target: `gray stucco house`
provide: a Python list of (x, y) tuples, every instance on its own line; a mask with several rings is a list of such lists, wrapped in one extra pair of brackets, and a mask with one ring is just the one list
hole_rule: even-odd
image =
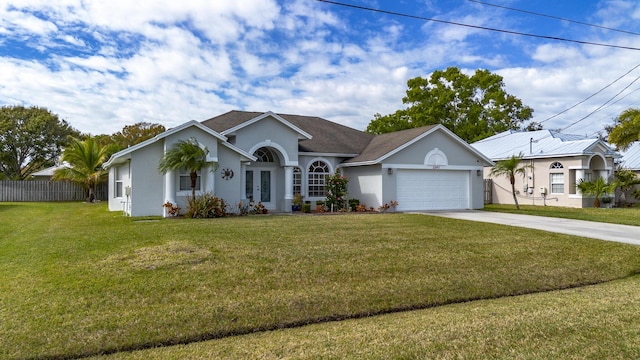
[(399, 202), (398, 211), (454, 209), (477, 209), (483, 207), (483, 168), (494, 163), (443, 126), (435, 125), (376, 136), (317, 117), (255, 112), (232, 111), (201, 122), (190, 121), (113, 155), (105, 165), (109, 170), (109, 209), (134, 216), (167, 215), (162, 204), (168, 201), (184, 208), (191, 190), (186, 172), (172, 172), (162, 175), (158, 170), (158, 163), (166, 150), (170, 149), (177, 141), (196, 138), (200, 144), (208, 149), (210, 160), (219, 163), (215, 172), (205, 171), (199, 174), (198, 193), (211, 192), (232, 204), (249, 201), (262, 202), (268, 209), (290, 213), (294, 194), (299, 193), (312, 202), (325, 199), (325, 179), (338, 169), (349, 178), (348, 198), (358, 198), (361, 203), (374, 208), (394, 200)]

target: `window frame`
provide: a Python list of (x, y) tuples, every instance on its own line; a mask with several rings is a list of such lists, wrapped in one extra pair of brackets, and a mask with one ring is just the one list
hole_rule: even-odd
[(114, 198), (122, 198), (125, 196), (124, 189), (124, 180), (122, 172), (120, 166), (116, 166), (115, 168), (114, 181)]
[(303, 188), (302, 183), (303, 185), (302, 176), (302, 169), (299, 167), (294, 167), (293, 170), (292, 189), (292, 193), (293, 195), (298, 194), (303, 195)]
[[(564, 173), (550, 173), (549, 176), (550, 189), (550, 193), (555, 194), (564, 194), (565, 184)], [(560, 183), (558, 179), (562, 181)], [(560, 187), (560, 189), (557, 189), (557, 187)]]
[[(308, 166), (307, 179), (307, 190), (309, 198), (322, 198), (326, 197), (326, 182), (327, 178), (330, 174), (330, 170), (329, 163), (323, 160), (315, 160)], [(316, 171), (320, 169), (325, 171)]]
[[(190, 172), (185, 168), (180, 168), (177, 175), (177, 183), (178, 181), (177, 188), (179, 193), (191, 192), (192, 190), (190, 185), (191, 181), (190, 176)], [(201, 171), (196, 171), (198, 176), (196, 181), (196, 185), (195, 192), (202, 192), (202, 184), (203, 180), (202, 178)], [(187, 189), (183, 189), (182, 184), (182, 178), (186, 178)]]

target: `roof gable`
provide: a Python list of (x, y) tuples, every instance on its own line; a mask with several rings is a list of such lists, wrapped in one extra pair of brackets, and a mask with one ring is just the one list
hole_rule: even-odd
[(211, 125), (215, 127), (217, 122), (220, 129), (220, 133), (224, 135), (230, 135), (241, 129), (249, 126), (266, 118), (271, 117), (297, 133), (299, 139), (311, 139), (312, 136), (300, 128), (285, 119), (281, 116), (270, 111), (263, 113), (250, 113), (244, 112), (243, 116), (237, 116), (229, 117), (226, 115), (238, 115), (239, 111), (233, 111), (208, 120), (203, 121), (203, 125), (207, 126)]
[(344, 162), (344, 166), (354, 166), (378, 164), (393, 155), (403, 150), (422, 139), (435, 132), (441, 132), (470, 151), (472, 153), (484, 160), (488, 164), (493, 164), (490, 160), (452, 132), (442, 125), (438, 124), (383, 134), (375, 136), (360, 155)]
[(137, 150), (145, 147), (172, 135), (180, 132), (190, 127), (195, 127), (201, 130), (219, 140), (220, 144), (240, 154), (240, 155), (248, 160), (254, 161), (255, 157), (241, 149), (227, 142), (227, 138), (224, 136), (194, 120), (192, 120), (164, 132), (133, 146), (129, 147), (114, 154), (110, 158), (107, 162), (103, 164), (104, 169), (122, 162), (130, 158), (131, 154)]

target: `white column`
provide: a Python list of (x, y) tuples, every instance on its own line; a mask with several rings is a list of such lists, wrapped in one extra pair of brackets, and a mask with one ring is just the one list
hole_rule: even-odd
[(285, 189), (285, 197), (283, 207), (283, 212), (291, 212), (292, 210), (291, 208), (293, 196), (293, 166), (284, 166), (285, 175), (285, 179), (284, 183)]
[(285, 172), (285, 200), (292, 200), (293, 198), (293, 167), (289, 166), (285, 166), (284, 168)]
[(247, 164), (243, 162), (242, 164), (241, 162), (241, 169), (240, 173), (241, 185), (240, 184), (241, 190), (241, 199), (245, 199), (247, 198), (246, 191), (246, 170)]
[[(175, 188), (175, 170), (170, 170), (165, 174), (164, 178), (165, 200), (167, 202), (169, 202), (175, 205), (176, 203), (175, 197), (176, 193)], [(164, 217), (168, 216), (167, 208), (164, 208)]]
[[(206, 177), (207, 181), (204, 188), (205, 192), (215, 193), (215, 179), (216, 175), (215, 171), (212, 171), (215, 169), (214, 165), (208, 165), (206, 169)], [(205, 168), (201, 173), (201, 178), (204, 174), (204, 172)]]

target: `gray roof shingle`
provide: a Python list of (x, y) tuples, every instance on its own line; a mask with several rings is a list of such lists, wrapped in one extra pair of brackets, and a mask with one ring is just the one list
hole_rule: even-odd
[[(299, 150), (302, 152), (312, 152), (359, 155), (375, 136), (319, 117), (304, 116), (285, 114), (276, 114), (285, 120), (311, 135), (312, 139), (299, 141)], [(232, 128), (257, 117), (263, 114), (262, 112), (256, 112), (238, 111), (234, 110), (201, 122), (202, 124), (220, 133)]]

